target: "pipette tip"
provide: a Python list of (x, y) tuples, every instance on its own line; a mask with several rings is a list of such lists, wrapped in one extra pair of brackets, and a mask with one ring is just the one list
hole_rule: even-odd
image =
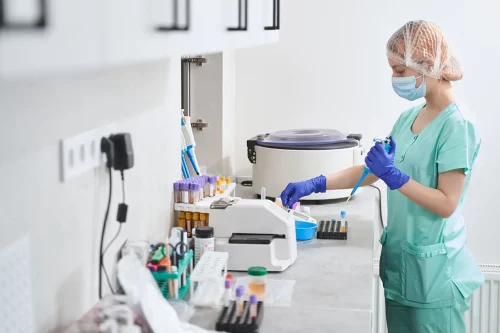
[(348, 203), (352, 196), (353, 195), (349, 195), (349, 196), (346, 201), (346, 203)]

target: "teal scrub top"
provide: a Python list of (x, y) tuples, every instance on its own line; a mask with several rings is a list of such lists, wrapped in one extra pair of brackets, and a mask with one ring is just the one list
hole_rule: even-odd
[(481, 140), (476, 127), (464, 117), (456, 103), (452, 103), (418, 134), (414, 134), (410, 128), (424, 105), (414, 107), (404, 112), (398, 119), (391, 132), (396, 142), (395, 166), (418, 183), (433, 188), (437, 188), (439, 173), (460, 169), (466, 174), (466, 180), (458, 206), (452, 216), (443, 218), (416, 204), (396, 190), (388, 192), (388, 222), (380, 240), (382, 247), (380, 262), (380, 277), (384, 286), (386, 298), (412, 307), (431, 308), (445, 307), (457, 304), (457, 295), (461, 295), (463, 301), (467, 301), (473, 292), (484, 282), (484, 278), (466, 245), (466, 228), (461, 211), (476, 158), (480, 148)]

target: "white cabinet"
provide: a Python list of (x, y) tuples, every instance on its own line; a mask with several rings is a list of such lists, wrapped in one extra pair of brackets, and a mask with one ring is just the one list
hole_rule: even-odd
[(223, 12), (223, 16), (226, 23), (226, 32), (224, 35), (224, 48), (239, 48), (250, 47), (278, 41), (279, 37), (279, 29), (270, 30), (266, 30), (266, 26), (272, 25), (273, 9), (273, 3), (280, 0), (224, 0)]
[(4, 77), (37, 75), (49, 72), (77, 68), (87, 68), (95, 66), (100, 62), (105, 51), (102, 30), (103, 7), (100, 0), (69, 0), (5, 0), (0, 2), (4, 14), (0, 21), (0, 77)]
[(174, 55), (194, 55), (215, 52), (227, 49), (256, 46), (278, 40), (278, 30), (265, 30), (265, 26), (273, 25), (273, 4), (279, 0), (74, 0), (2, 0), (0, 6), (0, 78), (31, 76), (59, 73), (73, 73), (101, 67), (144, 62), (168, 57)]

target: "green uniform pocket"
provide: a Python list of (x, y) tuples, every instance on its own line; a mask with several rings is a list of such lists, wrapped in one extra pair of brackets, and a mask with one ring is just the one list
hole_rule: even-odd
[(381, 237), (379, 241), (382, 246), (379, 264), (379, 276), (383, 284), (385, 283), (385, 273), (386, 265), (387, 257), (386, 259), (387, 254), (386, 253), (385, 244), (387, 236), (387, 228), (385, 227), (382, 232), (382, 233)]
[(447, 255), (447, 251), (443, 243), (427, 246), (415, 246), (406, 241), (401, 242), (402, 256), (402, 268), (401, 272), (402, 292), (404, 297), (409, 301), (426, 304), (454, 300), (453, 283), (451, 279), (451, 271)]

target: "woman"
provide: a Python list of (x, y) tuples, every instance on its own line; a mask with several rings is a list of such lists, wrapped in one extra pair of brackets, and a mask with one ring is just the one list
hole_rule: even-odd
[[(384, 285), (386, 301), (386, 317), (389, 333), (466, 333), (463, 314), (469, 307), (470, 296), (485, 280), (466, 246), (465, 225), (460, 213), (471, 176), (471, 172), (482, 141), (473, 124), (466, 119), (455, 102), (451, 81), (460, 80), (463, 75), (459, 63), (453, 56), (441, 29), (434, 24), (423, 21), (412, 21), (400, 28), (390, 39), (387, 45), (388, 62), (393, 71), (392, 84), (395, 92), (401, 97), (411, 101), (425, 97), (425, 103), (403, 112), (391, 130), (392, 145), (389, 153), (385, 152), (381, 144), (377, 142), (367, 155), (365, 162), (373, 173), (367, 177), (362, 185), (369, 185), (380, 179), (388, 185), (388, 222), (380, 240), (382, 247), (380, 262), (380, 277)], [(282, 202), (289, 207), (301, 198), (310, 194), (330, 190), (352, 188), (362, 173), (364, 166), (355, 166), (339, 172), (288, 185), (281, 195)]]

